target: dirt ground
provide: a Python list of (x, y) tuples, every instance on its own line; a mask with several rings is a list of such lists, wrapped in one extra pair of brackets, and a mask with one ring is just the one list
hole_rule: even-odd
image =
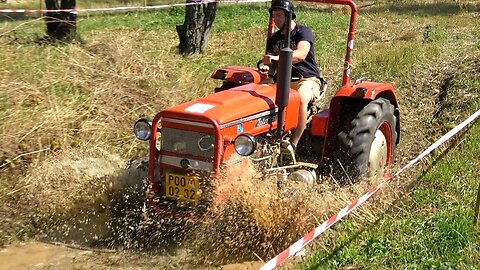
[[(4, 249), (0, 250), (0, 270), (41, 269), (49, 269), (53, 270), (68, 269), (152, 269), (192, 269), (191, 266), (185, 265), (179, 266), (179, 260), (187, 254), (165, 255), (157, 255), (107, 250), (100, 250), (90, 249), (62, 244), (35, 242), (27, 242), (13, 244)], [(259, 261), (224, 265), (221, 267), (202, 269), (244, 270), (259, 269), (263, 264)]]

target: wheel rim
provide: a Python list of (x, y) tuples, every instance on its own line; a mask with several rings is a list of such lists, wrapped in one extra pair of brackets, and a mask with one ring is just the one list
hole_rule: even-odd
[(389, 122), (383, 122), (382, 124), (376, 132), (374, 139), (371, 146), (369, 158), (369, 168), (370, 176), (376, 179), (383, 178), (388, 176), (388, 168), (391, 163), (392, 149), (392, 141), (391, 128)]

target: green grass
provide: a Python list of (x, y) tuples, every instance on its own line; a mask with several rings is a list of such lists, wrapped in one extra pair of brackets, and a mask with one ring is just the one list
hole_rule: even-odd
[(182, 24), (184, 17), (184, 8), (180, 7), (176, 7), (169, 9), (164, 9), (149, 11), (137, 11), (121, 12), (118, 14), (106, 13), (93, 13), (87, 17), (80, 16), (80, 27), (79, 25), (80, 34), (104, 28), (111, 29), (128, 29), (148, 31), (158, 30), (175, 27), (175, 25)]
[[(57, 69), (61, 69), (60, 63), (62, 62), (63, 55), (58, 49), (50, 47), (36, 46), (31, 46), (35, 44), (25, 44), (28, 46), (20, 46), (16, 53), (8, 58), (1, 61), (3, 67), (7, 68), (12, 76), (24, 77), (29, 79), (42, 79), (36, 74), (40, 74), (43, 72), (56, 72)], [(29, 69), (25, 68), (26, 63), (28, 63)], [(44, 58), (48, 54), (48, 61)], [(24, 57), (28, 55), (28, 59)]]
[(424, 175), (418, 178), (412, 190), (397, 203), (395, 208), (384, 214), (374, 224), (362, 224), (367, 228), (363, 229), (353, 225), (348, 219), (334, 229), (342, 233), (334, 234), (340, 239), (332, 240), (327, 240), (329, 249), (317, 251), (301, 269), (335, 269), (345, 267), (352, 267), (362, 269), (478, 269), (480, 265), (480, 226), (473, 225), (473, 216), (477, 190), (480, 184), (480, 163), (479, 159), (480, 139), (480, 122), (477, 121), (463, 137), (459, 138), (463, 142), (451, 149), (448, 155), (439, 157), (434, 166)]
[[(354, 72), (362, 72), (374, 81), (390, 81), (396, 78), (403, 78), (407, 80), (410, 70), (403, 68), (406, 66), (411, 65), (419, 60), (419, 58), (425, 58), (425, 51), (420, 44), (409, 42), (411, 43), (395, 44), (379, 44), (375, 46), (376, 49), (371, 51), (369, 54), (360, 54), (358, 62), (359, 62), (358, 67)], [(373, 71), (369, 74), (365, 74), (367, 71)], [(383, 53), (386, 51), (390, 52), (387, 54)]]

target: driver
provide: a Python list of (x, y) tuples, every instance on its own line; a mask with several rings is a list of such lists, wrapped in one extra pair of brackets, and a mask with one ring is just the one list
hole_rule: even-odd
[(292, 12), (291, 31), (291, 42), (290, 47), (293, 51), (292, 64), (292, 75), (291, 88), (297, 90), (301, 97), (299, 112), (298, 125), (293, 131), (290, 139), (290, 143), (294, 151), (305, 129), (308, 116), (307, 108), (310, 103), (320, 98), (320, 86), (321, 84), (319, 71), (315, 61), (314, 40), (313, 34), (311, 29), (305, 26), (298, 24), (294, 21), (296, 17), (293, 4), (288, 0), (273, 0), (269, 9), (270, 15), (273, 19), (278, 30), (267, 40), (267, 52), (263, 57), (262, 61), (263, 65), (260, 65), (260, 71), (266, 73), (271, 72), (270, 67), (275, 67), (279, 60), (279, 55), (281, 50), (284, 46), (286, 38), (286, 28), (287, 12)]

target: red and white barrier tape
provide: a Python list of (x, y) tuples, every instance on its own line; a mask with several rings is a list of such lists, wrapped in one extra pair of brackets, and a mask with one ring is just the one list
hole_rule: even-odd
[(8, 9), (0, 8), (0, 13), (27, 13), (25, 14), (32, 13), (37, 13), (56, 12), (66, 12), (78, 14), (78, 10), (76, 9), (67, 9), (49, 10), (43, 10), (39, 9), (35, 10), (31, 9)]
[(461, 130), (480, 116), (480, 110), (477, 111), (462, 123), (458, 125), (443, 136), (423, 152), (398, 171), (394, 176), (385, 180), (343, 209), (319, 226), (310, 231), (302, 238), (283, 251), (260, 268), (260, 270), (264, 270), (273, 269), (281, 264), (288, 258), (298, 253), (310, 242), (324, 232), (335, 223), (340, 220), (365, 202), (389, 181), (416, 163), (421, 159), (429, 154), (434, 150), (451, 138)]
[(137, 10), (160, 9), (181, 6), (197, 5), (201, 4), (216, 3), (251, 3), (268, 2), (272, 0), (202, 0), (199, 1), (187, 3), (167, 4), (163, 5), (147, 6), (128, 6), (124, 7), (102, 8), (78, 9), (58, 9), (54, 10), (42, 9), (8, 9), (0, 8), (0, 13), (36, 13), (59, 12), (66, 12), (73, 13), (77, 14), (81, 12), (86, 12), (109, 11), (116, 11)]

